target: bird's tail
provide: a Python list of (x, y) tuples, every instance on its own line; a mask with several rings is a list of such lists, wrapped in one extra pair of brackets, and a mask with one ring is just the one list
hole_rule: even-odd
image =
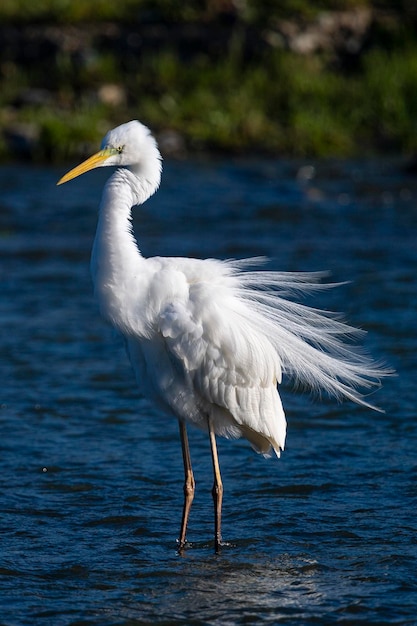
[(234, 277), (239, 280), (239, 297), (248, 303), (248, 321), (267, 337), (274, 347), (281, 361), (283, 373), (299, 384), (307, 385), (311, 390), (318, 391), (323, 390), (339, 398), (345, 397), (360, 404), (376, 409), (364, 396), (364, 390), (380, 386), (382, 378), (393, 373), (390, 369), (373, 361), (354, 341), (364, 333), (344, 323), (338, 315), (306, 306), (287, 298), (334, 286), (320, 283), (323, 274), (307, 273), (294, 273), (263, 271), (242, 271), (248, 262), (231, 262)]

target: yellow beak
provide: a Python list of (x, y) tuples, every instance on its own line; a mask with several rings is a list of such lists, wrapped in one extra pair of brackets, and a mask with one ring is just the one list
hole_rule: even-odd
[(57, 186), (67, 182), (72, 179), (88, 171), (98, 167), (102, 165), (113, 153), (110, 149), (105, 149), (98, 152), (68, 172), (58, 181)]

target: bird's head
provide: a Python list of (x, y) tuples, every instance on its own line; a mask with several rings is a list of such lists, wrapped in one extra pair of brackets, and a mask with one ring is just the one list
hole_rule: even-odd
[(107, 133), (102, 142), (100, 151), (95, 154), (71, 170), (60, 179), (57, 184), (62, 184), (94, 168), (110, 166), (127, 168), (139, 176), (143, 176), (158, 187), (161, 173), (161, 157), (155, 140), (148, 128), (138, 121), (134, 120), (119, 126)]

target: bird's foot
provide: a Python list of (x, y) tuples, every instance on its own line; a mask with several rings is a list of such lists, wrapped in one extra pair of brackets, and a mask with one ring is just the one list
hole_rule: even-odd
[(220, 554), (221, 553), (221, 549), (226, 547), (230, 547), (232, 544), (228, 542), (221, 539), (221, 538), (219, 539), (215, 539), (214, 546), (215, 552), (216, 554)]
[(176, 540), (178, 545), (177, 552), (178, 555), (183, 555), (186, 549), (187, 548), (191, 547), (191, 545), (187, 540), (181, 541), (178, 539)]

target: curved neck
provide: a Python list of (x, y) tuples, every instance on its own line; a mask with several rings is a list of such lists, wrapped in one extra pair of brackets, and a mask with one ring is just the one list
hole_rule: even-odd
[(98, 224), (91, 259), (91, 270), (95, 291), (103, 316), (120, 328), (126, 326), (126, 299), (125, 294), (132, 293), (133, 286), (141, 272), (141, 266), (144, 262), (132, 232), (131, 215), (132, 206), (144, 202), (150, 195), (149, 182), (140, 179), (128, 169), (117, 169), (105, 185), (100, 205)]
[[(94, 248), (100, 247), (100, 253), (97, 257), (97, 262), (109, 264), (115, 268), (125, 263), (125, 256), (127, 252), (135, 256), (140, 256), (132, 231), (131, 218), (132, 207), (145, 201), (148, 196), (141, 186), (141, 181), (129, 171), (124, 169), (117, 169), (105, 184), (99, 208), (99, 216)], [(93, 254), (99, 250), (93, 250)]]
[(104, 187), (100, 204), (100, 213), (107, 211), (119, 212), (119, 207), (128, 206), (129, 214), (132, 207), (144, 203), (150, 196), (154, 194), (158, 187), (160, 182), (160, 171), (155, 172), (151, 171), (149, 176), (146, 168), (138, 166), (138, 170), (136, 171), (125, 168), (118, 168), (110, 177), (107, 181)]

